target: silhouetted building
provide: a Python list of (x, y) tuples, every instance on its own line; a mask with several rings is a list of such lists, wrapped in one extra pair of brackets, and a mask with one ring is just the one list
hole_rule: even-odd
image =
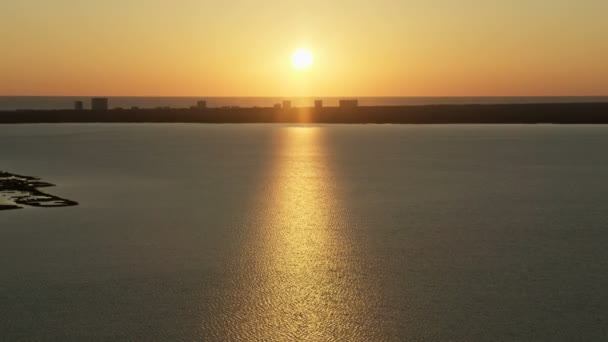
[(91, 101), (91, 109), (94, 111), (107, 111), (109, 107), (109, 102), (107, 98), (92, 98)]
[(79, 111), (83, 110), (84, 108), (84, 106), (83, 101), (75, 101), (74, 104), (74, 110)]
[(291, 109), (292, 105), (291, 107), (291, 101), (286, 101), (288, 100), (284, 101), (283, 100), (282, 105), (283, 109)]
[(203, 109), (207, 108), (207, 102), (205, 101), (198, 101), (196, 107), (196, 109)]
[(358, 100), (354, 99), (350, 99), (348, 100), (340, 100), (339, 103), (339, 107), (342, 108), (354, 108), (358, 107)]
[(314, 107), (317, 109), (323, 108), (323, 101), (321, 100), (315, 100), (314, 103)]
[(282, 104), (278, 103), (274, 105), (275, 110), (276, 109), (280, 109), (281, 107), (281, 105)]

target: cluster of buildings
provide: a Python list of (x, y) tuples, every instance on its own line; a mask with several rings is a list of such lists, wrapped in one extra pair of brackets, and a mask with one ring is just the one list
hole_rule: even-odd
[[(91, 110), (96, 111), (107, 111), (109, 108), (109, 102), (108, 98), (92, 98), (91, 101)], [(74, 104), (74, 110), (80, 111), (84, 110), (84, 102), (82, 101), (75, 101)]]
[[(343, 100), (339, 100), (339, 108), (355, 108), (359, 106), (359, 103), (357, 99), (341, 99)], [(281, 103), (274, 104), (274, 108), (279, 109), (293, 109), (291, 101), (287, 100), (286, 100)], [(324, 107), (323, 100), (314, 100), (314, 108), (317, 109), (321, 109)]]
[[(105, 111), (109, 110), (109, 98), (91, 98), (91, 111)], [(340, 99), (339, 102), (339, 108), (344, 108), (349, 109), (358, 107), (359, 103), (357, 99)], [(280, 103), (274, 104), (274, 108), (279, 109), (288, 110), (293, 108), (291, 101), (285, 100)], [(189, 107), (192, 109), (202, 110), (207, 108), (207, 102), (202, 100), (197, 102), (195, 106)], [(74, 101), (74, 110), (80, 111), (84, 110), (84, 101)], [(323, 100), (314, 100), (314, 108), (319, 109), (323, 108)], [(134, 110), (139, 108), (133, 107)], [(171, 109), (169, 108), (162, 108), (165, 109)]]

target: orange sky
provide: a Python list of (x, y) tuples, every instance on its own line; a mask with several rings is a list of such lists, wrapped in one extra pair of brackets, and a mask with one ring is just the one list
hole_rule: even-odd
[[(19, 0), (0, 3), (0, 95), (215, 96), (407, 96), (608, 95), (608, 1), (604, 0), (510, 0), (460, 0), (291, 1), (287, 0), (250, 1), (150, 0)], [(315, 63), (309, 70), (295, 70), (290, 63), (291, 54), (299, 47), (309, 48), (315, 54)]]

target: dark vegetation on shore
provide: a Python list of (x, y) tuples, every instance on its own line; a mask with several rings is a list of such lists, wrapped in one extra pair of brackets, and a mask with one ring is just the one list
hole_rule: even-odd
[(541, 104), (461, 105), (391, 106), (340, 108), (336, 107), (279, 109), (275, 108), (244, 108), (234, 107), (226, 108), (180, 109), (163, 108), (157, 109), (114, 109), (106, 111), (71, 110), (29, 110), (0, 112), (0, 123), (88, 123), (105, 122), (212, 123), (380, 123), (413, 124), (478, 123), (501, 124), (513, 123), (608, 124), (608, 103), (566, 103), (554, 104)]
[(40, 181), (38, 178), (13, 174), (4, 171), (0, 171), (0, 194), (9, 199), (11, 203), (0, 204), (0, 210), (18, 209), (23, 208), (19, 205), (38, 207), (62, 207), (79, 205), (78, 203), (70, 200), (65, 199), (52, 195), (47, 194), (37, 189), (43, 187), (51, 187), (55, 185)]

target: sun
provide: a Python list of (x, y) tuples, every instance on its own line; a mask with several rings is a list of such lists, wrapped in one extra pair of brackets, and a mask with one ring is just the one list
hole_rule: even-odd
[(314, 62), (314, 57), (311, 51), (307, 49), (301, 48), (293, 52), (292, 59), (292, 63), (293, 67), (300, 70), (309, 68)]

